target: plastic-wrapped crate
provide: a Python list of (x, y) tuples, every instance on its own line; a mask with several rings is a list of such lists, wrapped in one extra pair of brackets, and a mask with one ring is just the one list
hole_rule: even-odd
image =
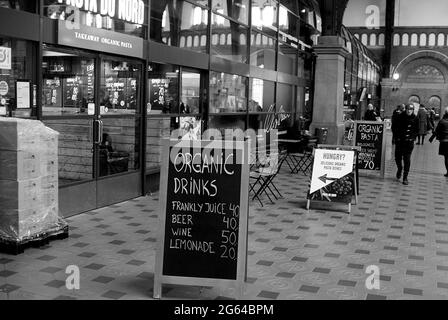
[(46, 238), (62, 232), (67, 233), (67, 223), (59, 216), (58, 203), (58, 133), (44, 126), (42, 122), (31, 120), (7, 118), (0, 118), (0, 239), (1, 245), (21, 245), (27, 242)]

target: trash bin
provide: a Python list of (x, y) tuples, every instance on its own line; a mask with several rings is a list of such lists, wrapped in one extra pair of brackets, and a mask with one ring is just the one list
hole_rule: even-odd
[(326, 128), (316, 128), (315, 133), (315, 135), (318, 141), (318, 144), (326, 144), (327, 140), (328, 133), (328, 129)]

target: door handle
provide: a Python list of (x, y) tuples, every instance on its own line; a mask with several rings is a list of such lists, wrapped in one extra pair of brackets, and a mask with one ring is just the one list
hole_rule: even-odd
[(97, 144), (101, 144), (102, 140), (101, 129), (101, 121), (99, 120), (95, 120), (93, 121), (94, 139), (94, 143)]
[(104, 128), (104, 124), (102, 120), (98, 120), (99, 124), (99, 140), (100, 142), (98, 143), (102, 144), (104, 142), (103, 140)]

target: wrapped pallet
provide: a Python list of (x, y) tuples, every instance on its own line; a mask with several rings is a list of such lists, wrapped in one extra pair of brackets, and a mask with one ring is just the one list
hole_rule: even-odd
[(67, 231), (67, 224), (59, 215), (58, 202), (58, 132), (46, 127), (41, 121), (10, 118), (0, 118), (0, 243), (24, 243), (52, 236)]

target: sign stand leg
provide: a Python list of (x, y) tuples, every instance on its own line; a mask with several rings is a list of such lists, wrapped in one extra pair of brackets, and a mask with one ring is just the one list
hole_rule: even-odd
[(162, 297), (162, 285), (160, 281), (161, 280), (157, 278), (159, 277), (155, 277), (154, 281), (153, 298), (156, 299), (160, 300)]
[(306, 210), (307, 209), (309, 212), (310, 208), (310, 200), (307, 200)]

